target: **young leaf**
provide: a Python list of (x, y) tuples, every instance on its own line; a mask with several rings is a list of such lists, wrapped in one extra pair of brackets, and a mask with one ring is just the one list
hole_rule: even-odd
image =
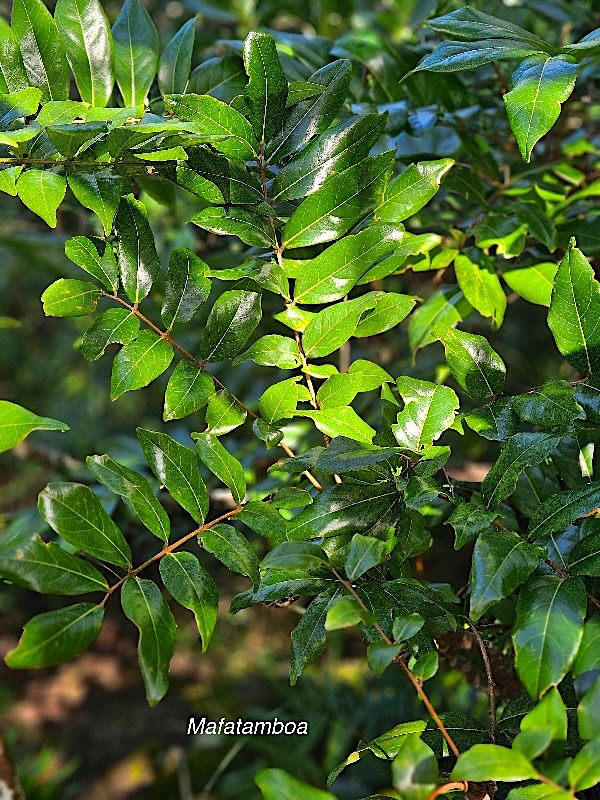
[(395, 616), (393, 622), (393, 639), (397, 642), (403, 642), (415, 636), (421, 629), (425, 622), (424, 618), (418, 613), (413, 613), (407, 615)]
[(251, 246), (265, 248), (270, 248), (274, 246), (274, 234), (268, 217), (239, 207), (224, 208), (220, 207), (209, 207), (192, 217), (190, 221), (204, 229), (220, 235), (234, 235), (239, 237), (241, 241)]
[(124, 346), (114, 359), (111, 380), (111, 399), (115, 400), (125, 392), (138, 389), (147, 385), (160, 375), (167, 369), (173, 358), (173, 350), (170, 344), (151, 330), (144, 330), (139, 334), (138, 338)]
[(268, 366), (275, 366), (282, 370), (298, 368), (301, 363), (301, 355), (297, 344), (292, 338), (275, 334), (269, 334), (262, 337), (252, 344), (250, 348), (235, 358), (232, 363), (235, 366), (250, 359), (255, 363)]
[(243, 502), (246, 492), (246, 481), (242, 464), (229, 453), (220, 442), (217, 437), (209, 433), (199, 433), (193, 434), (200, 458), (208, 469), (230, 488), (234, 499), (238, 505)]
[(231, 570), (250, 577), (254, 587), (259, 585), (259, 567), (258, 560), (254, 551), (243, 535), (230, 525), (220, 523), (200, 534), (199, 541), (206, 550), (211, 553)]
[(541, 503), (530, 518), (528, 533), (528, 537), (535, 540), (548, 536), (558, 531), (563, 530), (575, 520), (597, 509), (600, 504), (600, 483), (596, 482), (586, 484), (578, 488), (571, 489), (553, 494)]
[(594, 272), (581, 251), (576, 248), (572, 239), (567, 252), (563, 258), (557, 271), (548, 314), (548, 323), (558, 348), (567, 361), (584, 375), (588, 375), (597, 370), (600, 363), (600, 329), (597, 324), (600, 313), (600, 285), (594, 276)]
[(403, 648), (402, 644), (389, 644), (384, 641), (376, 641), (368, 645), (367, 650), (367, 657), (370, 668), (377, 677), (381, 677), (386, 669), (394, 660)]
[(398, 413), (396, 424), (392, 425), (392, 432), (400, 445), (416, 451), (425, 446), (429, 446), (453, 423), (459, 404), (457, 396), (451, 388), (422, 381), (407, 377), (402, 377), (397, 380), (399, 389), (405, 403), (404, 409)]
[(362, 315), (366, 310), (376, 305), (378, 294), (374, 292), (355, 299), (328, 307), (312, 317), (303, 334), (303, 347), (306, 356), (310, 358), (322, 357), (331, 353), (353, 336)]
[(42, 0), (14, 0), (12, 7), (12, 29), (17, 38), (30, 85), (42, 89), (42, 102), (68, 100), (70, 75), (64, 46), (55, 22)]
[(16, 404), (0, 399), (0, 452), (4, 452), (13, 448), (27, 437), (34, 430), (57, 430), (64, 431), (69, 430), (69, 426), (65, 423), (49, 418), (40, 416)]
[(295, 685), (298, 679), (308, 664), (316, 658), (324, 649), (326, 645), (326, 637), (325, 622), (329, 608), (333, 605), (340, 590), (336, 586), (319, 594), (308, 606), (299, 623), (291, 633), (291, 666), (290, 681), (291, 685)]
[(159, 56), (159, 40), (157, 30), (148, 13), (138, 0), (125, 0), (120, 13), (112, 28), (112, 34), (114, 42), (115, 66), (116, 80), (122, 95), (125, 106), (136, 106), (144, 103), (157, 71)]
[(480, 313), (486, 317), (491, 317), (495, 328), (499, 328), (503, 321), (506, 308), (506, 298), (498, 277), (493, 268), (492, 262), (483, 256), (480, 264), (473, 262), (468, 256), (463, 254), (455, 258), (455, 270), (458, 283), (469, 303)]
[(46, 170), (30, 169), (21, 173), (16, 185), (19, 198), (33, 213), (40, 217), (52, 228), (56, 227), (57, 221), (56, 212), (66, 193), (66, 179), (61, 175)]
[(556, 686), (563, 678), (573, 663), (583, 634), (583, 622), (586, 611), (585, 587), (578, 578), (563, 578), (547, 575), (529, 581), (521, 590), (517, 611), (517, 616), (512, 636), (516, 657), (515, 664), (518, 675), (532, 698), (539, 698), (552, 686)]
[(68, 184), (75, 197), (85, 207), (97, 214), (101, 221), (106, 235), (110, 235), (115, 217), (124, 188), (124, 183), (122, 178), (109, 169), (103, 169), (88, 173), (80, 171), (70, 173), (68, 177)]
[(91, 456), (86, 459), (87, 466), (101, 484), (105, 486), (112, 492), (119, 495), (128, 501), (144, 526), (164, 542), (168, 541), (170, 530), (169, 518), (157, 499), (147, 481), (141, 474), (118, 463), (106, 455), (101, 456)]
[(140, 325), (138, 318), (131, 312), (124, 308), (110, 308), (100, 314), (84, 334), (80, 347), (81, 354), (88, 360), (95, 360), (101, 357), (109, 345), (115, 343), (126, 344), (133, 340), (138, 334)]
[(249, 79), (244, 91), (244, 98), (249, 111), (249, 116), (256, 138), (263, 145), (281, 126), (285, 111), (288, 92), (288, 85), (277, 52), (273, 35), (252, 32), (246, 38), (243, 49), (244, 66)]
[(389, 552), (388, 542), (356, 533), (352, 538), (345, 566), (345, 570), (347, 575), (350, 580), (355, 580), (369, 570), (383, 561)]
[(119, 276), (112, 246), (108, 243), (96, 238), (90, 239), (83, 236), (78, 236), (68, 239), (65, 243), (65, 254), (74, 263), (100, 281), (109, 291), (116, 292), (119, 286)]
[(332, 437), (343, 436), (358, 442), (371, 443), (376, 432), (351, 408), (345, 407), (324, 408), (319, 410), (298, 412), (298, 415), (309, 417), (314, 421), (317, 428), (327, 436)]
[(568, 776), (571, 786), (574, 791), (582, 791), (597, 786), (600, 781), (600, 739), (596, 738), (584, 745), (582, 749), (578, 752), (569, 767), (568, 772)]
[(463, 320), (471, 313), (472, 307), (465, 297), (464, 293), (458, 286), (448, 285), (428, 298), (411, 316), (409, 323), (409, 344), (414, 356), (417, 350), (434, 342), (436, 338), (433, 334), (433, 330), (436, 325), (450, 327)]
[(213, 306), (209, 315), (200, 344), (200, 352), (203, 359), (210, 361), (221, 361), (237, 355), (259, 323), (261, 316), (261, 295), (256, 292), (245, 290), (231, 290), (221, 294)]
[(518, 751), (491, 744), (477, 744), (460, 756), (451, 775), (451, 780), (483, 781), (494, 780), (512, 782), (530, 779), (537, 777), (537, 771), (532, 763)]
[(176, 601), (189, 610), (193, 611), (202, 641), (202, 651), (206, 652), (217, 619), (219, 594), (217, 585), (195, 556), (189, 552), (168, 553), (161, 559), (159, 566), (160, 574), (166, 589)]
[(10, 651), (4, 659), (9, 667), (17, 669), (26, 669), (52, 666), (74, 659), (94, 641), (100, 632), (104, 615), (104, 607), (89, 603), (79, 603), (74, 605), (40, 614), (31, 619), (25, 624), (22, 636), (17, 647)]
[(288, 419), (294, 416), (299, 401), (309, 401), (311, 396), (307, 388), (299, 384), (300, 376), (274, 384), (261, 395), (259, 402), (259, 413), (263, 420), (270, 424), (282, 419)]
[(57, 483), (49, 483), (39, 496), (38, 509), (41, 516), (63, 539), (84, 552), (98, 559), (127, 568), (131, 566), (131, 551), (122, 533), (105, 511), (96, 495), (85, 485), (74, 483)]
[(86, 561), (71, 554), (54, 542), (46, 543), (37, 535), (32, 537), (28, 531), (13, 538), (0, 546), (0, 577), (30, 590), (47, 594), (73, 595), (97, 591), (105, 591), (109, 588), (106, 580), (98, 570)]
[(160, 261), (157, 253), (153, 235), (148, 222), (144, 204), (136, 200), (132, 194), (121, 198), (114, 222), (115, 232), (118, 238), (118, 260), (122, 283), (128, 298), (133, 303), (137, 304), (147, 295), (154, 281), (160, 273)]
[(512, 270), (502, 273), (502, 278), (512, 290), (529, 302), (550, 307), (552, 291), (558, 266), (554, 263), (545, 262), (522, 268)]
[(389, 222), (400, 222), (414, 215), (433, 198), (438, 191), (443, 178), (455, 163), (453, 159), (443, 159), (435, 161), (420, 162), (411, 166), (404, 172), (389, 183), (385, 191), (383, 201), (375, 210), (374, 214), (376, 219)]
[(186, 417), (203, 407), (215, 393), (214, 383), (212, 378), (209, 374), (198, 369), (196, 365), (187, 361), (180, 361), (170, 377), (166, 389), (163, 417), (165, 421)]
[(433, 330), (433, 334), (441, 341), (445, 349), (447, 363), (454, 377), (461, 387), (471, 396), (477, 398), (483, 398), (499, 395), (503, 388), (506, 374), (506, 368), (501, 358), (491, 347), (484, 337), (467, 333), (447, 326), (437, 325)]
[(306, 198), (290, 217), (282, 232), (282, 246), (286, 248), (295, 248), (335, 240), (345, 233), (381, 201), (393, 165), (393, 151), (388, 151), (377, 155), (368, 157), (360, 163), (332, 176), (313, 194)]
[(209, 279), (205, 277), (205, 272), (208, 268), (204, 262), (189, 250), (185, 248), (177, 248), (171, 252), (165, 284), (165, 293), (161, 311), (162, 320), (170, 330), (176, 322), (189, 322), (197, 313), (210, 294), (211, 283)]
[(503, 96), (510, 124), (518, 143), (523, 160), (529, 162), (532, 150), (537, 141), (551, 129), (560, 114), (561, 106), (572, 93), (579, 66), (567, 56), (534, 55), (524, 61), (511, 77), (510, 90)]
[(261, 791), (264, 800), (282, 800), (286, 798), (297, 800), (336, 800), (335, 796), (329, 793), (313, 787), (301, 782), (281, 769), (262, 769), (255, 775), (255, 781)]
[(161, 56), (158, 71), (158, 85), (162, 95), (185, 93), (189, 81), (195, 36), (196, 19), (191, 19), (179, 29), (166, 46)]
[(56, 281), (45, 290), (41, 297), (45, 315), (59, 317), (74, 317), (86, 315), (94, 311), (101, 294), (101, 290), (97, 285), (90, 282), (73, 279), (65, 279), (61, 278)]
[(112, 37), (106, 16), (98, 0), (58, 0), (55, 10), (55, 17), (58, 29), (65, 45), (69, 62), (82, 100), (94, 107), (104, 108), (111, 98), (114, 82), (114, 50)]
[(474, 547), (470, 580), (471, 585), (470, 616), (476, 623), (487, 610), (502, 599), (511, 595), (530, 575), (544, 557), (544, 550), (523, 540), (518, 534), (511, 531), (493, 530), (483, 530)]
[(153, 472), (174, 498), (192, 517), (197, 522), (202, 524), (208, 511), (209, 501), (207, 490), (199, 474), (196, 457), (193, 451), (177, 442), (168, 435), (137, 427), (137, 435), (147, 460)]
[(146, 696), (150, 706), (156, 706), (168, 691), (168, 669), (173, 653), (177, 626), (172, 614), (164, 598), (156, 584), (147, 579), (129, 578), (121, 589), (121, 600), (124, 613), (139, 629), (138, 652), (139, 663), (146, 690)]

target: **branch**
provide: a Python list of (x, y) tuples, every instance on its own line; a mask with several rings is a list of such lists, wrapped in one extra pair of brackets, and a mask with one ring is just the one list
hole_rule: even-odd
[(471, 629), (478, 643), (486, 671), (487, 679), (489, 703), (490, 727), (490, 738), (493, 744), (496, 740), (496, 727), (497, 723), (496, 706), (495, 683), (488, 651), (487, 646), (475, 625), (471, 624)]

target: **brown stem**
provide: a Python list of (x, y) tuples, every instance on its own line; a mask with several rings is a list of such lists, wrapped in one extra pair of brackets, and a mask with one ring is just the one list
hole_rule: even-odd
[(466, 794), (468, 790), (468, 783), (464, 781), (457, 782), (452, 782), (444, 784), (438, 787), (428, 796), (427, 800), (434, 800), (439, 796), (453, 790), (461, 790)]
[(145, 174), (153, 170), (153, 164), (146, 164), (142, 161), (130, 162), (121, 161), (115, 162), (87, 161), (82, 161), (74, 159), (65, 159), (60, 161), (49, 159), (39, 159), (12, 157), (2, 157), (0, 160), (0, 164), (10, 164), (26, 166), (32, 165), (53, 167), (60, 166), (94, 167), (102, 169), (108, 167), (138, 167)]
[(25, 796), (22, 789), (16, 774), (11, 760), (2, 737), (0, 735), (0, 798), (11, 798), (14, 800), (25, 800)]
[[(409, 679), (433, 720), (455, 756), (459, 757), (460, 751), (435, 710), (423, 688), (421, 683), (412, 673), (400, 655), (393, 660), (399, 664)], [(330, 566), (330, 570), (336, 578), (348, 591), (354, 598), (362, 609), (368, 613), (368, 609), (350, 582), (344, 579), (334, 568)], [(377, 621), (373, 626), (387, 645), (393, 645), (392, 641), (385, 633)]]
[(495, 683), (487, 646), (475, 625), (471, 624), (471, 629), (477, 641), (485, 667), (487, 678), (489, 704), (490, 726), (490, 738), (493, 744), (496, 740), (496, 729), (497, 721), (496, 706)]
[(189, 533), (172, 544), (165, 547), (142, 564), (134, 569), (129, 571), (127, 575), (122, 578), (116, 583), (109, 588), (100, 604), (103, 607), (112, 593), (113, 593), (129, 579), (135, 577), (150, 565), (159, 560), (164, 556), (173, 552), (191, 539), (202, 534), (204, 531), (208, 530), (217, 524), (237, 514), (242, 510), (242, 506), (236, 506), (236, 508), (201, 526)]

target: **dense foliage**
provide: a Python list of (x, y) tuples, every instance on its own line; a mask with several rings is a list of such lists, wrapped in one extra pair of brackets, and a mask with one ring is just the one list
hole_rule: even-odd
[[(291, 636), (291, 684), (326, 647), (328, 631), (358, 627), (374, 675), (398, 668), (424, 702), (424, 714), (360, 745), (330, 776), (330, 784), (368, 752), (391, 763), (389, 797), (423, 800), (446, 792), (499, 793), (514, 800), (567, 800), (600, 783), (600, 741), (593, 721), (600, 716), (600, 602), (594, 595), (600, 575), (600, 487), (596, 446), (600, 426), (600, 286), (588, 259), (598, 254), (596, 142), (586, 137), (587, 99), (598, 69), (599, 29), (573, 38), (568, 9), (550, 4), (565, 36), (537, 35), (532, 14), (518, 26), (506, 7), (501, 19), (468, 6), (429, 19), (420, 43), (395, 44), (391, 32), (348, 33), (337, 40), (274, 31), (221, 41), (217, 54), (192, 68), (196, 24), (188, 20), (161, 50), (155, 25), (138, 0), (127, 0), (111, 28), (98, 0), (58, 0), (53, 17), (41, 0), (14, 0), (11, 24), (0, 24), (0, 186), (53, 228), (64, 202), (89, 208), (88, 231), (64, 242), (70, 266), (41, 296), (47, 317), (86, 317), (78, 346), (91, 374), (101, 356), (112, 357), (110, 400), (144, 388), (168, 371), (161, 430), (137, 427), (138, 468), (109, 454), (91, 455), (80, 481), (53, 481), (39, 494), (39, 512), (48, 527), (8, 526), (0, 545), (0, 576), (37, 593), (91, 597), (33, 616), (5, 663), (18, 669), (56, 665), (77, 656), (99, 636), (107, 603), (118, 602), (139, 632), (139, 662), (149, 704), (156, 705), (166, 694), (177, 629), (172, 603), (193, 611), (204, 651), (217, 621), (219, 591), (199, 548), (251, 582), (232, 602), (233, 613), (257, 604), (309, 600)], [(460, 711), (434, 708), (425, 689), (447, 657), (446, 642), (463, 631), (480, 651), (490, 711), (489, 728)], [(538, 363), (511, 379), (516, 344), (498, 332), (512, 300), (526, 317), (547, 309), (547, 335), (532, 362), (557, 352), (551, 377), (535, 385)], [(472, 553), (468, 586), (460, 587), (447, 554), (447, 582), (429, 579), (426, 563), (442, 523), (454, 529), (454, 550)], [(65, 429), (67, 425), (0, 400), (0, 446), (8, 451), (37, 429)], [(318, 799), (335, 796), (299, 783), (281, 770), (265, 770), (256, 777), (264, 798)], [(158, 241), (147, 207), (170, 209), (176, 197), (192, 225)], [(128, 518), (160, 540), (154, 556), (135, 564), (127, 534)], [(494, 678), (494, 657), (511, 652), (522, 693), (517, 696)], [(170, 510), (176, 505), (187, 514), (188, 532), (172, 536)], [(464, 458), (493, 461), (482, 480), (459, 465)], [(433, 4), (414, 4), (412, 26), (423, 23)], [(212, 502), (216, 485), (228, 489), (225, 510)], [(162, 586), (143, 574), (158, 561)], [(41, 359), (52, 343), (39, 343)]]

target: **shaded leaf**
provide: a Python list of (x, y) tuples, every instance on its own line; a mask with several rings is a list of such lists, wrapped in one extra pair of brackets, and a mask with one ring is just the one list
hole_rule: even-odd
[(180, 361), (170, 377), (166, 388), (163, 417), (165, 421), (186, 417), (203, 407), (215, 393), (215, 389), (212, 377), (208, 373), (201, 370), (193, 363), (186, 361)]
[(13, 448), (27, 437), (34, 430), (58, 430), (63, 431), (68, 430), (69, 426), (62, 422), (50, 418), (39, 416), (23, 407), (5, 400), (0, 400), (0, 452), (4, 452)]
[(193, 434), (201, 460), (209, 470), (230, 488), (235, 501), (238, 505), (242, 503), (246, 492), (246, 482), (243, 468), (240, 462), (231, 455), (214, 435), (209, 433)]
[(219, 594), (217, 585), (193, 554), (187, 552), (167, 553), (160, 561), (159, 567), (161, 577), (166, 588), (173, 598), (187, 609), (193, 611), (202, 641), (202, 652), (206, 651), (217, 619)]
[(259, 563), (253, 549), (243, 535), (230, 525), (220, 523), (200, 534), (199, 540), (203, 547), (217, 558), (231, 570), (250, 577), (255, 588), (259, 583)]
[(471, 396), (477, 398), (484, 398), (498, 395), (503, 389), (506, 372), (506, 368), (501, 358), (491, 347), (484, 337), (468, 333), (449, 327), (438, 325), (433, 329), (433, 334), (438, 337), (444, 346), (446, 355), (446, 360), (454, 377), (461, 387)]
[(157, 71), (159, 58), (159, 40), (157, 30), (150, 16), (139, 0), (125, 0), (120, 13), (112, 28), (112, 33), (114, 44), (116, 80), (122, 95), (125, 106), (135, 106), (144, 103)]

